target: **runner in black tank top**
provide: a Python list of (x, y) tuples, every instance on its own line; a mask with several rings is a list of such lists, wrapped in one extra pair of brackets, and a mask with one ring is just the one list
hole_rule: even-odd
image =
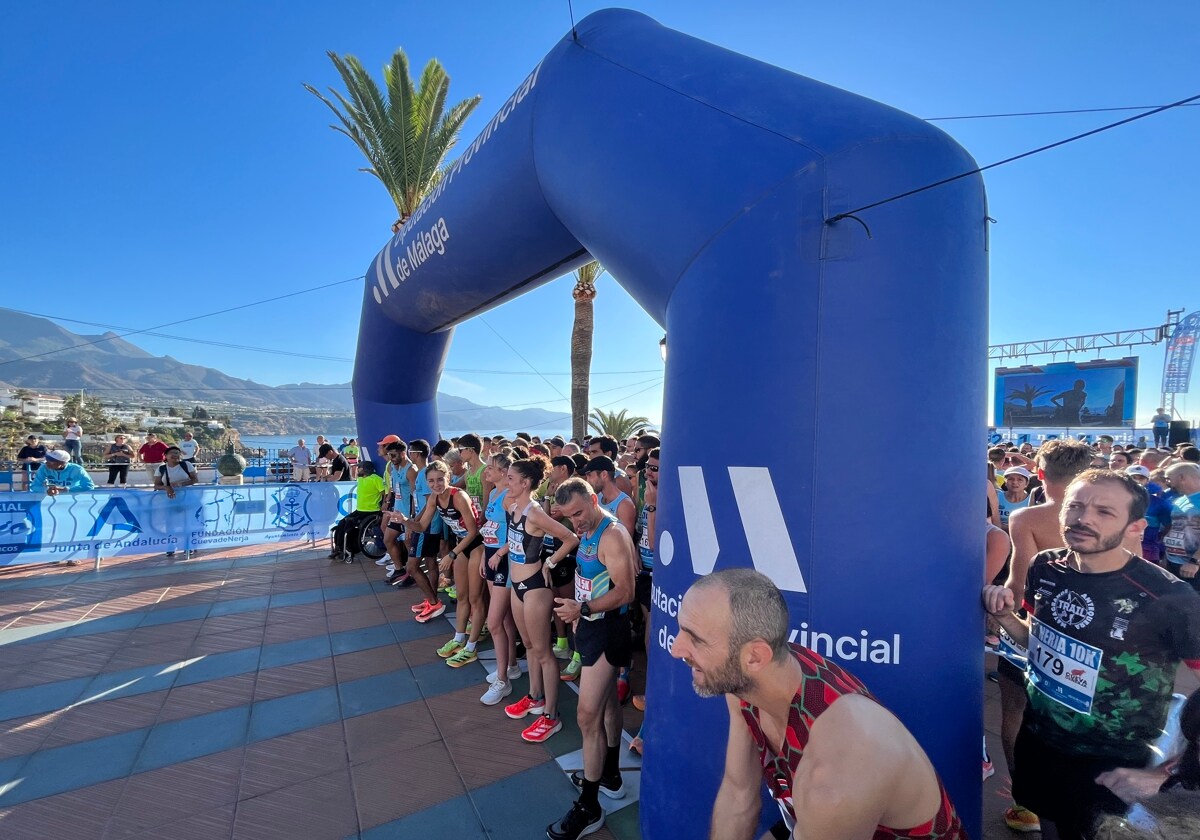
[[(533, 713), (538, 718), (521, 734), (524, 740), (536, 743), (543, 742), (562, 727), (557, 715), (558, 667), (550, 646), (550, 634), (553, 593), (548, 587), (550, 573), (545, 563), (557, 563), (578, 546), (578, 539), (574, 533), (550, 517), (532, 499), (532, 491), (544, 479), (548, 466), (546, 459), (537, 455), (512, 463), (507, 476), (507, 511), (509, 576), (516, 599), (510, 600), (514, 618), (526, 646), (530, 683), (530, 694), (505, 708), (506, 715), (516, 720)], [(547, 531), (562, 541), (562, 546), (543, 562), (542, 557), (543, 539)]]

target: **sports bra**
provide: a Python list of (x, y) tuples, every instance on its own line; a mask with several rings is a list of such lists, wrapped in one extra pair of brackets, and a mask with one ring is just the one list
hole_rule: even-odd
[(528, 534), (526, 530), (529, 510), (535, 506), (536, 502), (530, 501), (520, 515), (520, 519), (514, 519), (511, 511), (506, 510), (505, 515), (507, 526), (508, 559), (510, 564), (531, 564), (540, 562), (543, 558), (543, 548), (544, 544), (542, 535), (535, 536)]

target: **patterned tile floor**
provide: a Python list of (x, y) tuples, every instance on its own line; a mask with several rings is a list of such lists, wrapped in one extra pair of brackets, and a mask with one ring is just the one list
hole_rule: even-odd
[[(305, 838), (532, 838), (565, 812), (575, 795), (563, 772), (579, 766), (574, 692), (562, 692), (565, 729), (544, 745), (524, 744), (517, 736), (523, 725), (479, 704), (487, 662), (451, 670), (431, 652), (449, 631), (446, 623), (417, 624), (409, 607), (419, 596), (386, 587), (377, 566), (329, 564), (324, 551), (302, 546), (276, 552), (255, 548), (202, 553), (189, 560), (158, 556), (107, 561), (99, 574), (86, 567), (36, 567), (7, 570), (0, 580), (0, 836), (8, 840), (100, 840), (104, 838)], [(1010, 836), (1000, 820), (1007, 781), (998, 747), (998, 697), (989, 683), (986, 730), (999, 773), (985, 785), (985, 839)], [(638, 838), (638, 806), (633, 795), (612, 812), (598, 838)], [(635, 792), (640, 763), (630, 755), (623, 763)], [(626, 726), (636, 731), (641, 716), (628, 706)]]

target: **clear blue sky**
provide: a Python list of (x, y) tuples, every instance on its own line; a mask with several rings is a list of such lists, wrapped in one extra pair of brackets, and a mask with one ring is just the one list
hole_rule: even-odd
[[(276, 2), (9, 4), (0, 31), (0, 83), (6, 105), (0, 118), (0, 276), (6, 306), (140, 328), (360, 275), (389, 236), (394, 210), (377, 181), (356, 171), (363, 161), (347, 139), (327, 128), (331, 115), (301, 85), (331, 86), (337, 77), (324, 51), (355, 54), (377, 72), (397, 46), (406, 48), (415, 71), (436, 56), (452, 75), (452, 100), (478, 93), (484, 98), (462, 135), (468, 142), (569, 26), (567, 2), (324, 3)], [(1008, 4), (965, 7), (941, 3), (639, 2), (628, 4), (679, 30), (926, 117), (1018, 111), (1161, 104), (1200, 93), (1200, 6), (1192, 2), (1159, 3), (1146, 12), (1095, 4)], [(991, 214), (992, 342), (1006, 342), (1156, 325), (1170, 308), (1198, 306), (1195, 251), (1200, 109), (1186, 107), (986, 174)], [(354, 356), (361, 283), (347, 285), (169, 329), (174, 334), (345, 358)], [(654, 384), (661, 330), (608, 278), (599, 287), (592, 401), (660, 418), (661, 391)], [(289, 358), (139, 336), (132, 340), (149, 350), (268, 384), (347, 381), (351, 363)], [(1121, 118), (1124, 113), (941, 122), (983, 164)], [(570, 280), (561, 279), (484, 316), (491, 325), (540, 313), (545, 336), (522, 352), (543, 373), (569, 371)], [(557, 392), (535, 375), (478, 377), (448, 373), (442, 389), (487, 404), (546, 403), (566, 410)], [(484, 323), (459, 327), (448, 367), (530, 371)], [(1145, 422), (1158, 400), (1162, 348), (1143, 348), (1138, 420)], [(576, 19), (605, 4), (577, 0)], [(1200, 394), (1179, 405), (1200, 416)], [(549, 376), (564, 395), (570, 380)]]

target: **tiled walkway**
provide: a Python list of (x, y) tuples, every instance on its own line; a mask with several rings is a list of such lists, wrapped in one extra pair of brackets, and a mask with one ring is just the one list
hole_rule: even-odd
[[(451, 670), (434, 652), (451, 630), (445, 621), (417, 624), (410, 609), (418, 594), (385, 586), (378, 566), (330, 564), (324, 552), (303, 547), (261, 554), (262, 548), (203, 553), (192, 560), (155, 557), (107, 561), (100, 574), (80, 566), (11, 569), (0, 580), (0, 833), (2, 840), (94, 840), (113, 838), (341, 840), (345, 838), (538, 838), (576, 796), (563, 771), (580, 768), (574, 692), (560, 694), (565, 729), (544, 745), (529, 745), (518, 738), (523, 724), (479, 703), (487, 661)], [(1008, 786), (998, 739), (999, 703), (995, 684), (987, 683), (986, 732), (998, 773), (984, 785), (984, 840), (1013, 837), (1001, 822)], [(639, 761), (623, 751), (628, 798), (616, 804), (598, 838), (638, 839)], [(626, 727), (635, 731), (641, 715), (626, 706)], [(1176, 689), (1190, 693), (1196, 681), (1186, 674)]]
[[(234, 551), (170, 563), (159, 557), (107, 564), (99, 574), (77, 568), (31, 569), (0, 579), (0, 833), (5, 840), (116, 838), (389, 838), (393, 837), (530, 838), (564, 813), (576, 796), (556, 758), (569, 768), (581, 743), (574, 722), (575, 693), (562, 692), (565, 729), (544, 745), (529, 745), (518, 738), (523, 724), (479, 703), (486, 668), (479, 664), (452, 670), (433, 653), (449, 629), (445, 621), (417, 624), (409, 607), (419, 596), (387, 587), (377, 566), (330, 564), (321, 551), (297, 549), (257, 556)], [(635, 802), (612, 815), (600, 838), (638, 838)], [(637, 777), (636, 756), (627, 775)]]

